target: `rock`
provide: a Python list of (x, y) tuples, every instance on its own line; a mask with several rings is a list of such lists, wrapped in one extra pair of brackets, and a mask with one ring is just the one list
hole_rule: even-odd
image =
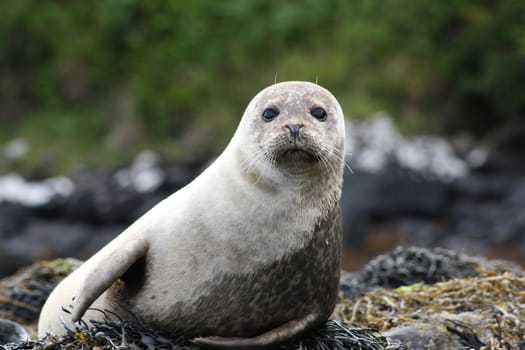
[(46, 179), (42, 181), (28, 181), (18, 174), (7, 174), (0, 177), (0, 201), (5, 201), (14, 203), (18, 203), (27, 207), (32, 208), (45, 205), (55, 197), (67, 197), (74, 191), (74, 185), (71, 180), (65, 177), (54, 177)]
[(364, 120), (355, 121), (347, 120), (346, 141), (346, 148), (351, 152), (347, 160), (356, 170), (361, 170), (371, 173), (378, 173), (393, 165), (399, 168), (421, 175), (426, 178), (448, 182), (466, 176), (469, 170), (466, 162), (456, 155), (452, 146), (447, 140), (436, 136), (424, 136), (405, 138), (396, 128), (391, 118), (386, 113), (378, 113)]
[[(342, 274), (340, 288), (346, 298), (358, 297), (364, 293), (380, 287), (390, 289), (417, 283), (423, 283), (430, 284), (454, 278), (462, 278), (479, 274), (475, 267), (479, 265), (478, 259), (467, 256), (454, 251), (437, 248), (431, 249), (416, 247), (398, 247), (391, 251), (376, 257), (372, 260), (359, 272)], [(489, 269), (488, 265), (484, 267)]]
[(448, 332), (445, 327), (439, 327), (435, 325), (423, 323), (412, 323), (390, 329), (383, 333), (387, 337), (407, 345), (408, 349), (415, 350), (423, 349), (432, 350), (453, 350), (462, 349), (463, 345), (455, 334)]
[(516, 178), (509, 177), (504, 175), (495, 177), (493, 176), (488, 176), (474, 173), (467, 177), (456, 180), (451, 185), (451, 189), (453, 192), (454, 196), (461, 198), (469, 198), (480, 201), (500, 200), (506, 197), (512, 190)]
[(14, 321), (26, 327), (31, 335), (36, 335), (36, 323), (42, 307), (49, 294), (56, 285), (59, 282), (72, 271), (80, 265), (79, 261), (72, 259), (57, 259), (52, 261), (43, 261), (32, 265), (20, 270), (15, 274), (7, 278), (0, 280), (0, 317)]
[(430, 181), (405, 174), (392, 170), (374, 174), (358, 171), (351, 174), (347, 173), (344, 179), (347, 185), (343, 189), (343, 198), (350, 208), (345, 208), (345, 212), (357, 210), (372, 216), (382, 216), (389, 217), (404, 214), (427, 215), (440, 215), (445, 208), (448, 198), (448, 187), (442, 183), (435, 181)]
[(6, 319), (0, 318), (0, 346), (5, 345), (9, 343), (16, 343), (26, 341), (30, 339), (28, 332), (20, 325), (12, 321)]
[(165, 167), (166, 181), (163, 190), (168, 192), (175, 191), (181, 188), (192, 181), (195, 176), (204, 170), (204, 167), (200, 164), (173, 164)]
[(29, 213), (27, 209), (23, 206), (17, 203), (9, 202), (4, 202), (0, 201), (0, 239), (2, 240), (9, 239), (14, 237), (22, 231), (25, 225), (26, 219)]
[(38, 219), (34, 219), (26, 225), (22, 235), (16, 236), (3, 240), (0, 246), (0, 276), (11, 274), (19, 268), (29, 265), (36, 261), (58, 257), (75, 257), (84, 259), (89, 257), (106, 244), (126, 227), (122, 225), (89, 226), (79, 222), (53, 221)]
[[(377, 328), (382, 334), (407, 343), (410, 349), (486, 349), (518, 349), (524, 345), (525, 327), (521, 320), (525, 311), (525, 273), (522, 268), (511, 263), (459, 255), (459, 262), (473, 263), (476, 272), (474, 276), (448, 279), (432, 283), (421, 282), (392, 289), (381, 287), (371, 289), (358, 296), (352, 295), (336, 306), (336, 315), (341, 320), (357, 326), (365, 326)], [(383, 276), (380, 280), (391, 280), (383, 275), (392, 275), (397, 278), (398, 274), (394, 266), (406, 270), (412, 270), (409, 265), (417, 265), (416, 261), (405, 260), (396, 265), (395, 260), (386, 271), (382, 271), (383, 264), (370, 264), (376, 267), (376, 275)], [(388, 261), (384, 258), (378, 257), (379, 261)], [(353, 276), (347, 274), (343, 279)]]
[(105, 173), (97, 174), (79, 170), (73, 178), (77, 185), (77, 189), (71, 196), (65, 209), (64, 216), (72, 219), (94, 224), (100, 224), (122, 222), (131, 222), (138, 217), (136, 211), (141, 202), (141, 195), (132, 189), (123, 188), (112, 178), (110, 174)]
[(399, 169), (390, 171), (384, 171), (373, 173), (357, 170), (352, 173), (348, 171), (344, 173), (344, 182), (342, 196), (342, 202), (343, 224), (348, 245), (358, 246), (362, 244), (369, 230), (366, 226), (368, 222), (379, 219), (385, 220), (400, 217), (417, 217), (421, 216), (432, 217), (438, 217), (446, 215), (447, 206), (450, 200), (450, 190), (447, 184), (434, 180), (427, 180), (421, 177), (409, 174)]
[(136, 191), (142, 193), (149, 193), (154, 191), (163, 185), (166, 177), (164, 171), (160, 167), (160, 156), (152, 151), (146, 150), (139, 153), (135, 158), (129, 168), (121, 168), (114, 174), (114, 178), (121, 188), (131, 188)]

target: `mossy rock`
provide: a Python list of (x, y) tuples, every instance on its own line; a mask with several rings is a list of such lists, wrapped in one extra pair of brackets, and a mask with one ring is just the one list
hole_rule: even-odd
[(54, 260), (38, 262), (26, 268), (22, 269), (15, 274), (0, 281), (0, 317), (14, 321), (26, 327), (31, 335), (36, 335), (36, 324), (42, 307), (49, 294), (60, 281), (80, 265), (82, 262), (74, 259), (58, 259)]
[(525, 292), (525, 278), (522, 273), (487, 271), (480, 270), (477, 276), (453, 279), (433, 284), (419, 283), (394, 289), (379, 288), (352, 299), (347, 299), (336, 307), (336, 313), (341, 320), (357, 326), (373, 327), (385, 335), (407, 344), (411, 350), (420, 348), (446, 350), (459, 349), (522, 349), (525, 345)]

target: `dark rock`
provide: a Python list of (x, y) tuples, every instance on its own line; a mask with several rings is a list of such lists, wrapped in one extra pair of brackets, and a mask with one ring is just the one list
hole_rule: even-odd
[(437, 248), (431, 249), (415, 247), (398, 247), (394, 250), (378, 256), (372, 260), (359, 272), (348, 274), (343, 274), (341, 279), (340, 288), (346, 298), (352, 298), (378, 287), (391, 289), (421, 282), (430, 284), (453, 278), (461, 278), (478, 275), (475, 268), (478, 263), (471, 258), (453, 251)]
[(393, 328), (383, 333), (387, 337), (396, 341), (406, 344), (409, 350), (418, 350), (422, 349), (435, 350), (453, 350), (464, 349), (462, 344), (456, 335), (449, 332), (443, 327), (439, 327), (433, 324), (421, 323), (414, 323), (412, 324), (406, 324), (402, 326)]
[(19, 268), (39, 260), (60, 257), (75, 257), (85, 259), (101, 248), (125, 228), (123, 225), (89, 226), (80, 222), (62, 221), (54, 221), (35, 219), (28, 223), (22, 234), (2, 241), (0, 248), (0, 276), (4, 276), (12, 273)]
[(112, 180), (110, 174), (94, 174), (86, 172), (78, 172), (74, 178), (76, 189), (69, 199), (64, 215), (70, 218), (83, 221), (87, 223), (96, 223), (100, 224), (104, 223), (129, 222), (136, 218), (135, 210), (139, 205), (141, 201), (139, 194), (129, 189), (121, 188), (117, 183)]
[(43, 261), (21, 269), (11, 276), (0, 280), (0, 318), (5, 318), (19, 323), (26, 327), (31, 334), (36, 334), (36, 324), (42, 307), (45, 301), (58, 282), (80, 265), (80, 261), (72, 259), (58, 259), (51, 261)]
[(0, 318), (0, 345), (5, 345), (11, 343), (16, 343), (29, 340), (30, 337), (27, 331), (20, 325), (12, 321), (6, 319)]
[(512, 191), (514, 179), (506, 176), (495, 176), (479, 175), (474, 173), (466, 177), (458, 179), (451, 184), (451, 189), (454, 195), (458, 198), (471, 198), (477, 200), (500, 200), (508, 195), (508, 193)]
[(342, 193), (344, 212), (349, 213), (357, 210), (368, 215), (381, 216), (392, 216), (401, 214), (438, 215), (442, 213), (446, 205), (449, 191), (446, 185), (438, 181), (432, 181), (394, 172), (369, 173), (361, 171), (357, 171), (353, 173), (346, 172), (344, 178), (343, 195)]
[(0, 240), (8, 239), (14, 237), (22, 231), (25, 225), (26, 219), (28, 215), (28, 210), (21, 205), (16, 203), (6, 202), (0, 202)]
[[(386, 287), (372, 289), (361, 295), (344, 299), (336, 308), (335, 314), (342, 320), (356, 325), (377, 327), (385, 335), (406, 343), (410, 349), (481, 349), (487, 347), (491, 349), (517, 349), (525, 334), (525, 328), (521, 326), (520, 320), (525, 311), (525, 296), (523, 292), (525, 286), (524, 271), (520, 267), (508, 262), (466, 256), (456, 253), (463, 261), (474, 265), (476, 275), (462, 278), (444, 278), (436, 283), (420, 282), (392, 289), (385, 283)], [(377, 268), (375, 275), (398, 276), (393, 267), (384, 273), (380, 270), (385, 264), (374, 264)], [(417, 265), (416, 261), (406, 260), (405, 264), (396, 265), (397, 260), (389, 265), (410, 270), (409, 265)]]
[(344, 176), (344, 182), (342, 196), (342, 202), (343, 223), (345, 234), (345, 244), (357, 247), (362, 245), (368, 231), (366, 227), (369, 221), (379, 219), (385, 219), (403, 216), (412, 216), (439, 217), (445, 214), (449, 198), (449, 189), (447, 185), (437, 180), (426, 180), (420, 177), (410, 176), (405, 172), (392, 172), (370, 173), (362, 171), (351, 173), (347, 171)]
[(173, 192), (181, 188), (193, 180), (193, 179), (200, 171), (201, 165), (169, 165), (164, 170), (166, 175), (166, 179), (162, 190), (166, 192)]

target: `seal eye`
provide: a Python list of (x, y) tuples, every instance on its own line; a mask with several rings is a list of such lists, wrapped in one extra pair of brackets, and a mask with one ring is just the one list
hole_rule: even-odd
[(279, 111), (273, 108), (268, 108), (263, 111), (262, 116), (264, 121), (268, 122), (272, 120), (279, 115)]
[(324, 109), (320, 107), (316, 107), (316, 108), (311, 109), (310, 114), (320, 121), (325, 121), (327, 117), (327, 113)]

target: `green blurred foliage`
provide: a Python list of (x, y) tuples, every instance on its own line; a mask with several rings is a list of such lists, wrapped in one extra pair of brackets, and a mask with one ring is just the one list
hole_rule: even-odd
[(257, 91), (277, 80), (318, 80), (338, 97), (347, 115), (364, 116), (378, 110), (388, 110), (407, 131), (459, 132), (466, 129), (482, 135), (504, 121), (523, 117), (525, 110), (525, 2), (511, 0), (426, 2), (414, 0), (323, 0), (138, 1), (134, 0), (75, 1), (17, 0), (1, 2), (0, 13), (0, 141), (19, 135), (45, 140), (41, 147), (73, 152), (78, 139), (82, 155), (91, 147), (97, 155), (101, 150), (124, 154), (145, 146), (156, 148), (172, 157), (201, 156), (219, 151), (230, 138), (246, 104)]

